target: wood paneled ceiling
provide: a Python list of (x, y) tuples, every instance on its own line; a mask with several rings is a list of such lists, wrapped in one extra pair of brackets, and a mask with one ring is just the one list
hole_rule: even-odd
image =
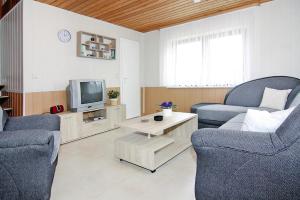
[(272, 0), (203, 0), (199, 3), (195, 3), (191, 0), (35, 0), (37, 1), (61, 8), (87, 16), (95, 18), (132, 29), (142, 32), (146, 32), (159, 29), (178, 24), (212, 16), (247, 7), (259, 5), (266, 2), (270, 1)]

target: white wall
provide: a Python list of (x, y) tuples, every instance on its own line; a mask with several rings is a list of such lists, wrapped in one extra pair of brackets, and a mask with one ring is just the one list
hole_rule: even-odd
[(143, 50), (144, 56), (143, 61), (144, 75), (144, 79), (143, 84), (146, 86), (151, 87), (151, 86), (155, 87), (160, 80), (159, 74), (159, 62), (160, 56), (159, 58), (160, 51), (159, 46), (160, 32), (158, 31), (151, 31), (153, 32), (149, 32), (144, 35), (144, 52)]
[(255, 36), (254, 59), (254, 66), (251, 72), (252, 78), (273, 75), (285, 75), (294, 76), (300, 78), (300, 58), (299, 54), (300, 50), (300, 11), (299, 13), (300, 4), (300, 0), (275, 0), (275, 1), (265, 4), (255, 9)]
[[(24, 0), (24, 57), (24, 92), (63, 90), (67, 85), (69, 79), (84, 78), (105, 78), (109, 87), (120, 86), (119, 75), (120, 71), (119, 52), (119, 39), (122, 37), (140, 42), (141, 56), (141, 81), (143, 85), (151, 87), (160, 86), (160, 70), (159, 65), (160, 47), (160, 31), (154, 31), (144, 34), (122, 27), (91, 18), (54, 7), (31, 0)], [(250, 79), (274, 75), (286, 75), (295, 76), (300, 78), (300, 56), (298, 56), (300, 49), (300, 12), (298, 12), (300, 5), (300, 0), (275, 0), (257, 7), (250, 8), (235, 12), (218, 16), (208, 18), (203, 20), (211, 20), (223, 18), (224, 15), (234, 15), (240, 12), (253, 12), (254, 30), (254, 39), (252, 45)], [(117, 59), (113, 61), (99, 60), (76, 57), (76, 33), (81, 30), (109, 36), (117, 38)], [(72, 34), (72, 41), (66, 44), (59, 42), (57, 38), (57, 32), (61, 29), (68, 29)]]
[[(24, 88), (25, 92), (52, 91), (65, 89), (70, 79), (77, 79), (102, 78), (106, 79), (108, 87), (120, 86), (119, 38), (124, 38), (137, 41), (142, 45), (143, 34), (139, 32), (84, 16), (44, 4), (31, 0), (24, 0)], [(77, 31), (84, 31), (112, 37), (117, 39), (117, 50), (116, 54), (117, 58), (115, 61), (84, 58), (80, 58), (76, 56), (77, 43)], [(72, 35), (72, 40), (68, 43), (61, 43), (57, 37), (57, 32), (62, 29), (66, 29), (70, 31)]]
[[(300, 58), (299, 54), (300, 50), (300, 11), (299, 13), (300, 4), (300, 0), (274, 0), (274, 1), (250, 8), (234, 12), (201, 20), (198, 21), (200, 22), (204, 20), (211, 22), (224, 19), (224, 15), (236, 15), (236, 17), (240, 16), (240, 13), (251, 13), (249, 16), (254, 18), (250, 20), (253, 21), (253, 30), (252, 31), (254, 35), (251, 42), (250, 62), (251, 64), (248, 78), (253, 79), (267, 76), (280, 75), (294, 76), (300, 78)], [(160, 86), (159, 76), (160, 78), (159, 57), (159, 45), (160, 35), (159, 31), (145, 33), (144, 40), (144, 52), (145, 56), (144, 61), (145, 71), (144, 80), (145, 86), (153, 87)], [(192, 22), (194, 25), (198, 22)]]

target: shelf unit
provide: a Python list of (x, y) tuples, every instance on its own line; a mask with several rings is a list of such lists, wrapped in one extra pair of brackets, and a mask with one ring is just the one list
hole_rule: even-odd
[[(6, 107), (4, 106), (8, 104), (5, 104), (9, 99), (11, 97), (4, 95), (1, 94), (0, 97), (0, 104), (3, 110), (7, 112), (8, 113), (10, 113), (13, 109), (14, 108)], [(2, 90), (5, 86), (4, 84), (0, 84), (0, 94)]]
[(111, 60), (115, 60), (116, 58), (116, 39), (91, 33), (80, 31), (77, 34), (77, 55), (78, 57), (91, 58), (100, 59)]
[(9, 98), (9, 96), (0, 96), (0, 104), (2, 104), (6, 102)]

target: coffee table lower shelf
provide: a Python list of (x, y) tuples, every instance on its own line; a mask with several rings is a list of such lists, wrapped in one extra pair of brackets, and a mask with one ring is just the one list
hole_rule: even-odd
[(153, 172), (159, 167), (177, 155), (191, 146), (191, 143), (189, 139), (181, 139), (175, 138), (168, 136), (159, 136), (153, 137), (149, 139), (146, 135), (136, 132), (136, 133), (125, 136), (115, 141), (115, 156), (120, 159), (147, 169)]

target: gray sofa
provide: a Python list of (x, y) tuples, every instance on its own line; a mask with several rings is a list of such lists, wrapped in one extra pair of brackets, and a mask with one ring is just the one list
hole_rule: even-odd
[(282, 76), (273, 76), (254, 80), (247, 82), (237, 86), (230, 91), (226, 96), (223, 104), (216, 104), (200, 103), (192, 106), (191, 112), (198, 114), (198, 128), (217, 128), (221, 126), (234, 117), (241, 113), (245, 113), (249, 108), (261, 110), (275, 111), (274, 109), (264, 108), (259, 108), (263, 95), (265, 87), (277, 89), (293, 89), (289, 96), (287, 101), (286, 108), (289, 108), (292, 102), (300, 90), (300, 79), (292, 77)]
[(51, 189), (53, 179), (57, 162), (57, 155), (59, 138), (60, 122), (60, 118), (55, 115), (43, 115), (39, 116), (34, 116), (22, 117), (8, 118), (4, 127), (4, 131), (0, 132), (0, 200), (46, 200), (50, 199)]
[(197, 200), (234, 200), (238, 199), (273, 200), (296, 200), (300, 199), (300, 106), (298, 106), (277, 130), (275, 133), (243, 132), (239, 130), (245, 114), (241, 114), (235, 117), (218, 129), (214, 128), (207, 128), (196, 131), (192, 136), (192, 143), (197, 155), (197, 170), (195, 188), (195, 195)]

